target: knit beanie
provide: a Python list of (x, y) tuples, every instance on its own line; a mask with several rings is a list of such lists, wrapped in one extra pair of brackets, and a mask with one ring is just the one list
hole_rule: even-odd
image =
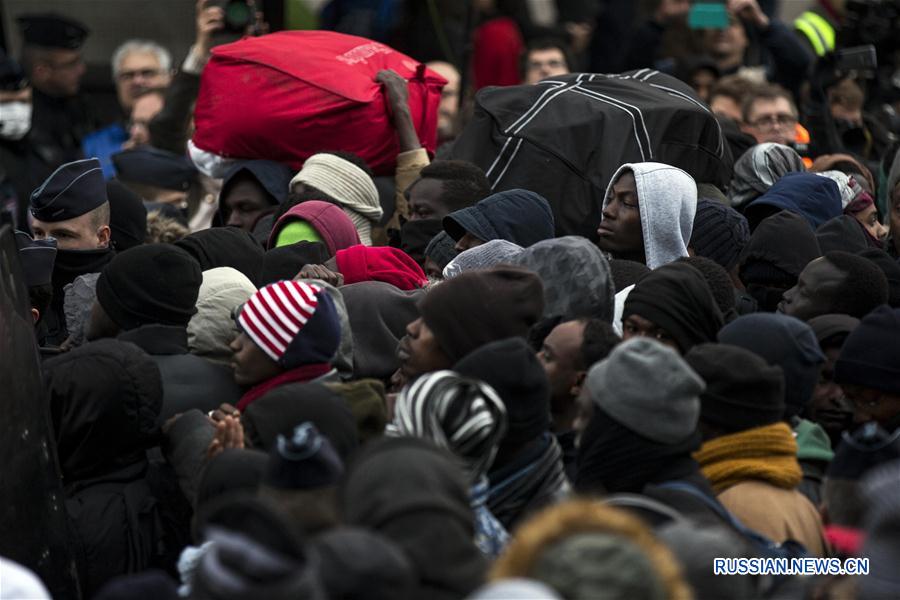
[(882, 250), (875, 248), (870, 248), (857, 254), (875, 263), (882, 271), (887, 279), (889, 292), (888, 305), (894, 308), (900, 308), (900, 263)]
[(455, 257), (443, 270), (443, 279), (449, 279), (467, 271), (489, 268), (499, 264), (513, 264), (514, 259), (523, 251), (522, 247), (506, 240), (496, 239), (466, 250)]
[(244, 304), (236, 319), (238, 327), (252, 339), (254, 343), (282, 368), (291, 369), (304, 364), (330, 363), (338, 348), (341, 336), (340, 320), (333, 302), (328, 293), (319, 286), (299, 281), (281, 281), (263, 287)]
[(320, 153), (312, 156), (306, 160), (301, 170), (290, 182), (291, 187), (297, 183), (307, 184), (323, 192), (338, 202), (356, 226), (363, 244), (368, 246), (372, 244), (371, 237), (371, 227), (373, 223), (378, 223), (384, 214), (380, 204), (378, 192), (371, 177), (359, 167), (344, 159), (332, 154)]
[(698, 201), (691, 239), (689, 245), (697, 255), (711, 259), (729, 271), (738, 263), (740, 255), (750, 238), (749, 226), (745, 217), (732, 208), (712, 200), (702, 199)]
[(846, 336), (856, 328), (859, 324), (860, 320), (849, 315), (841, 314), (827, 314), (812, 318), (807, 323), (813, 331), (817, 340), (821, 346), (831, 338), (841, 335)]
[(633, 314), (643, 317), (664, 330), (675, 340), (681, 351), (685, 353), (695, 344), (715, 341), (717, 333), (724, 323), (724, 318), (716, 303), (708, 284), (699, 271), (688, 264), (676, 262), (664, 265), (649, 273), (638, 282), (625, 301), (622, 320)]
[(402, 290), (412, 290), (425, 287), (428, 281), (421, 267), (408, 255), (399, 249), (391, 247), (368, 247), (364, 245), (358, 245), (338, 251), (335, 256), (338, 270), (344, 277), (344, 284), (348, 285), (366, 281), (380, 281), (392, 284)]
[(443, 270), (453, 259), (457, 254), (454, 241), (446, 232), (442, 230), (432, 238), (425, 249), (425, 259), (429, 258), (433, 261)]
[(781, 368), (777, 366), (769, 366), (762, 358), (747, 350), (736, 346), (709, 343), (696, 346), (684, 357), (687, 362), (706, 382), (706, 390), (701, 395), (701, 420), (733, 433), (778, 422), (782, 419), (784, 411), (784, 380)]
[(900, 429), (893, 432), (887, 432), (874, 422), (868, 422), (852, 433), (845, 431), (826, 472), (826, 477), (832, 480), (836, 479), (857, 481), (871, 469), (881, 464), (900, 459)]
[(487, 270), (471, 271), (434, 287), (428, 292), (419, 305), (420, 314), (451, 362), (456, 362), (477, 348), (490, 342), (514, 336), (526, 336), (530, 327), (540, 320), (543, 309), (543, 287), (538, 276), (527, 270), (511, 267), (497, 267)]
[(550, 428), (550, 387), (545, 371), (534, 352), (522, 338), (516, 337), (485, 344), (455, 364), (454, 370), (460, 374), (483, 381), (496, 391), (506, 408), (507, 418), (506, 434), (503, 438), (503, 444), (524, 443), (533, 440)]
[(186, 326), (196, 311), (195, 306), (202, 281), (200, 265), (184, 250), (169, 244), (146, 244), (116, 255), (102, 270), (96, 286), (97, 300), (115, 324), (125, 331), (147, 324)]
[(701, 407), (700, 396), (705, 388), (703, 380), (674, 350), (648, 338), (639, 337), (628, 340), (616, 346), (607, 358), (591, 368), (586, 378), (586, 387), (592, 401), (613, 419), (622, 425), (648, 439), (663, 444), (675, 444), (692, 436), (696, 429)]
[(310, 490), (335, 485), (343, 473), (343, 463), (329, 439), (321, 434), (313, 423), (306, 422), (297, 426), (290, 437), (279, 434), (275, 446), (270, 455), (264, 482), (274, 488), (285, 490)]
[(875, 309), (863, 318), (858, 326), (850, 333), (841, 349), (840, 355), (835, 364), (834, 377), (836, 384), (853, 384), (891, 394), (900, 394), (900, 310), (883, 305)]

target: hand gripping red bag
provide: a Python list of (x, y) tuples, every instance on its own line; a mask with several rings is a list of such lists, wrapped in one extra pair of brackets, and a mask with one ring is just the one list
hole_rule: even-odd
[(386, 97), (375, 77), (380, 70), (390, 68), (408, 80), (411, 115), (422, 146), (432, 153), (436, 146), (437, 111), (444, 79), (415, 60), (383, 44), (359, 37), (325, 31), (289, 31), (246, 39), (215, 48), (202, 76), (200, 90), (194, 113), (195, 131), (192, 142), (199, 149), (225, 158), (267, 159), (287, 164), (298, 171), (309, 156), (321, 151), (338, 150), (352, 152), (362, 157), (377, 174), (392, 174), (399, 149), (396, 133), (391, 123)]

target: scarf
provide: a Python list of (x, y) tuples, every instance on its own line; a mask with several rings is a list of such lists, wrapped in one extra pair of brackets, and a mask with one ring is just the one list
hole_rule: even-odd
[(268, 392), (276, 388), (290, 383), (301, 382), (308, 382), (316, 379), (328, 373), (333, 367), (328, 363), (315, 363), (301, 366), (284, 372), (249, 389), (241, 398), (237, 406), (238, 411), (243, 411), (250, 405)]
[(510, 537), (508, 532), (486, 506), (489, 490), (489, 483), (487, 477), (482, 476), (480, 480), (470, 488), (471, 507), (473, 512), (475, 527), (475, 543), (481, 552), (492, 559), (500, 555), (509, 542)]
[(718, 494), (735, 485), (750, 479), (760, 480), (782, 489), (795, 489), (802, 480), (802, 472), (796, 457), (797, 453), (797, 445), (790, 427), (785, 423), (779, 422), (706, 441), (694, 455), (704, 475), (710, 482), (714, 490)]
[(487, 503), (489, 509), (508, 530), (529, 513), (566, 497), (570, 491), (570, 485), (565, 474), (560, 446), (552, 434), (546, 431), (533, 449), (526, 450), (510, 463), (488, 474), (490, 487)]

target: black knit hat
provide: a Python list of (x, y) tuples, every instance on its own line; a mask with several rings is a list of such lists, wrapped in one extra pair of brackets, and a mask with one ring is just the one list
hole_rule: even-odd
[(343, 462), (329, 439), (321, 434), (313, 423), (305, 422), (295, 428), (291, 436), (279, 435), (275, 446), (270, 455), (264, 482), (273, 487), (286, 490), (309, 490), (335, 485), (343, 472)]
[(638, 282), (626, 299), (622, 317), (623, 321), (632, 314), (645, 318), (664, 330), (675, 340), (683, 354), (696, 344), (715, 341), (717, 333), (724, 323), (723, 316), (715, 301), (708, 284), (699, 271), (688, 264), (678, 262), (665, 265), (649, 273)]
[(900, 310), (883, 305), (877, 308), (864, 317), (857, 328), (850, 334), (842, 347), (840, 355), (835, 365), (835, 382), (839, 384), (852, 384), (893, 394), (900, 394)]
[(890, 434), (873, 421), (865, 424), (852, 433), (845, 431), (827, 470), (826, 475), (827, 479), (858, 480), (872, 468), (887, 462), (900, 459), (900, 429)]
[(698, 345), (692, 348), (685, 358), (689, 365), (706, 381), (706, 390), (701, 395), (701, 420), (721, 428), (730, 433), (737, 432), (778, 422), (782, 419), (784, 412), (784, 377), (781, 367), (768, 365), (765, 360), (750, 351), (737, 346), (710, 343)]
[(202, 281), (202, 275), (199, 264), (183, 250), (169, 244), (150, 244), (136, 247), (117, 255), (102, 271), (96, 285), (97, 300), (115, 324), (125, 331), (147, 324), (179, 325), (185, 327), (196, 312), (195, 306)]
[(698, 201), (691, 238), (689, 246), (699, 255), (713, 260), (727, 270), (731, 270), (738, 262), (740, 255), (750, 238), (749, 226), (745, 217), (732, 208), (714, 200), (702, 199)]
[(546, 374), (535, 353), (522, 338), (516, 337), (498, 341), (482, 346), (458, 362), (452, 369), (460, 374), (483, 381), (492, 387), (502, 399), (507, 411), (507, 431), (501, 444), (529, 442), (550, 428), (550, 389)]
[(466, 272), (431, 289), (419, 304), (420, 314), (447, 356), (455, 363), (474, 350), (490, 342), (516, 336), (526, 336), (530, 328), (541, 318), (544, 302), (543, 286), (538, 276), (531, 271), (512, 267), (499, 267), (494, 269)]

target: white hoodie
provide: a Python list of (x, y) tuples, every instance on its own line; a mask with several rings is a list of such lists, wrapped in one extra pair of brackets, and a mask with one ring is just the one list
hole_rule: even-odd
[(647, 267), (652, 270), (688, 255), (687, 248), (691, 236), (698, 197), (696, 183), (685, 171), (669, 165), (652, 162), (626, 163), (617, 170), (611, 179), (604, 198), (603, 209), (607, 206), (610, 188), (624, 170), (631, 170), (635, 177)]

